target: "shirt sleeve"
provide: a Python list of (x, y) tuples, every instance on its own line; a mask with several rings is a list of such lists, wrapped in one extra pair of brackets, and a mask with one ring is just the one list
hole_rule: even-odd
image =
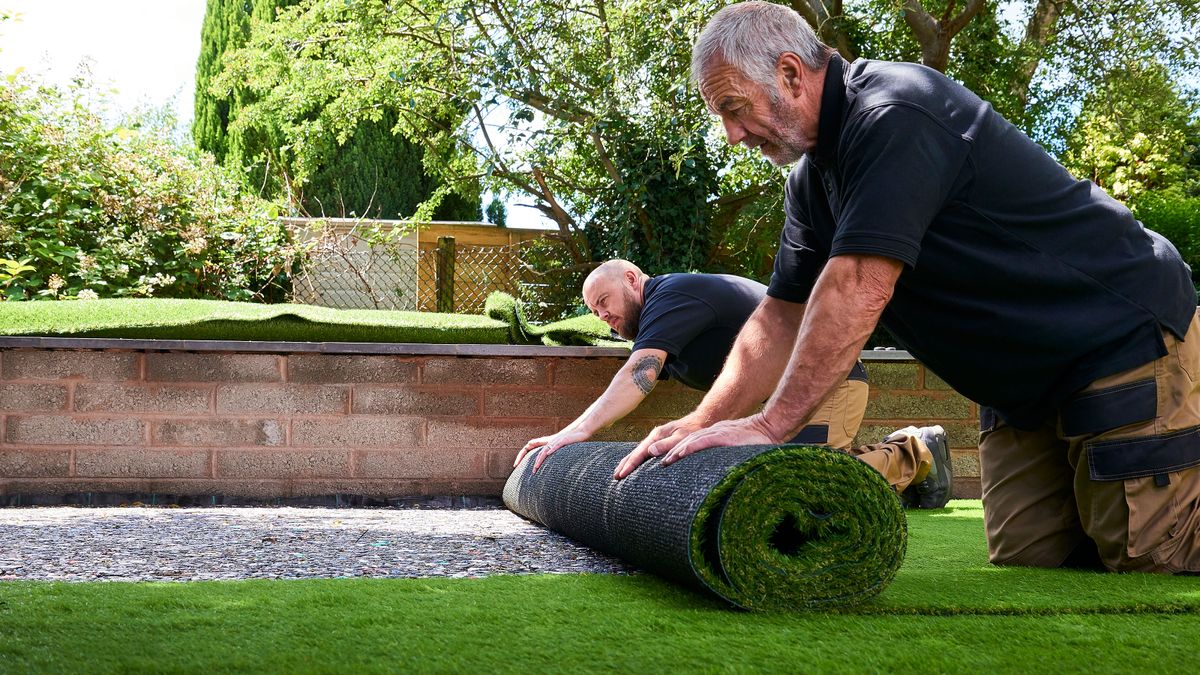
[(812, 184), (815, 172), (804, 159), (790, 174), (785, 186), (785, 216), (779, 244), (767, 293), (771, 297), (791, 302), (806, 303), (829, 252), (828, 244), (819, 241), (817, 230), (813, 226), (809, 209), (827, 207), (825, 196), (812, 194)]
[(657, 348), (667, 352), (670, 358), (677, 357), (686, 345), (702, 333), (715, 325), (717, 318), (716, 313), (708, 303), (690, 294), (670, 291), (656, 294), (644, 307), (639, 321), (638, 334), (631, 349)]
[(838, 152), (842, 178), (838, 182), (840, 211), (836, 216), (837, 225), (829, 255), (862, 254), (880, 255), (899, 260), (909, 267), (916, 266), (925, 232), (936, 216), (945, 206), (958, 180), (970, 150), (970, 143), (918, 108), (900, 104), (888, 104), (862, 112), (847, 123)]

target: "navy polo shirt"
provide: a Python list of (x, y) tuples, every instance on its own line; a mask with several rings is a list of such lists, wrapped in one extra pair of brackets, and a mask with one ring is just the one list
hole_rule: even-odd
[[(632, 349), (654, 348), (664, 350), (668, 355), (664, 368), (658, 377), (663, 380), (673, 378), (692, 388), (708, 390), (719, 374), (739, 332), (765, 295), (767, 287), (755, 281), (731, 275), (711, 274), (667, 274), (648, 279), (643, 288), (643, 308), (640, 315), (638, 331)], [(866, 381), (866, 370), (858, 362), (848, 378)]]
[(891, 257), (906, 265), (881, 321), (909, 351), (966, 397), (993, 408), (1013, 426), (1030, 429), (1045, 419), (1067, 396), (1099, 377), (1123, 371), (1165, 355), (1163, 329), (1182, 339), (1197, 305), (1189, 269), (1168, 240), (1142, 226), (1127, 209), (1090, 182), (1076, 180), (1044, 150), (967, 89), (931, 69), (915, 64), (860, 60), (848, 65), (834, 54), (825, 77), (816, 148), (795, 166), (786, 185), (786, 219), (768, 295), (805, 303), (827, 258), (838, 255), (867, 254)]
[(719, 373), (739, 331), (765, 295), (766, 287), (752, 280), (730, 275), (702, 274), (666, 274), (648, 279), (643, 288), (643, 306), (639, 319), (638, 333), (631, 349), (656, 348), (667, 352), (668, 358), (659, 379), (673, 378), (690, 387), (705, 390), (709, 389)]

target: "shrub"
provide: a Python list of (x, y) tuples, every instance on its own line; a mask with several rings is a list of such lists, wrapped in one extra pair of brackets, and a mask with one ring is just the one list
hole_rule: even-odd
[(1146, 227), (1165, 236), (1172, 242), (1192, 269), (1193, 282), (1200, 288), (1200, 196), (1190, 196), (1177, 188), (1144, 193), (1132, 206), (1133, 211)]
[(278, 222), (279, 206), (242, 193), (236, 180), (208, 156), (175, 140), (173, 122), (162, 113), (143, 113), (117, 123), (106, 123), (104, 103), (82, 79), (67, 90), (34, 84), (15, 74), (0, 81), (0, 258), (31, 267), (5, 279), (0, 291), (6, 299), (139, 296), (272, 301), (285, 299), (296, 250), (285, 227)]

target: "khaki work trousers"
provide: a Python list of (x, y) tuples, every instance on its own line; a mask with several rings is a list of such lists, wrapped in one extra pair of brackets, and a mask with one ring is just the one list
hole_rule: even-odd
[(1194, 316), (1185, 342), (1165, 334), (1168, 355), (1145, 365), (1097, 380), (1065, 402), (1056, 416), (1034, 431), (1018, 430), (985, 412), (980, 440), (981, 479), (989, 558), (994, 564), (1045, 567), (1076, 566), (1103, 567), (1111, 571), (1200, 572), (1200, 324)]
[(824, 444), (847, 452), (875, 469), (900, 493), (911, 484), (924, 479), (932, 465), (932, 455), (915, 437), (906, 437), (893, 442), (852, 447), (864, 416), (868, 400), (869, 388), (868, 384), (859, 380), (846, 380), (826, 399), (810, 421), (805, 430), (827, 427)]

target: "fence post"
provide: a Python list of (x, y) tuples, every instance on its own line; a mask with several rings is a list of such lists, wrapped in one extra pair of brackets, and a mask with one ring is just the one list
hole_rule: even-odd
[(436, 301), (437, 311), (443, 313), (450, 313), (454, 311), (454, 302), (455, 250), (455, 238), (451, 236), (439, 236), (437, 246), (435, 282), (436, 286)]

